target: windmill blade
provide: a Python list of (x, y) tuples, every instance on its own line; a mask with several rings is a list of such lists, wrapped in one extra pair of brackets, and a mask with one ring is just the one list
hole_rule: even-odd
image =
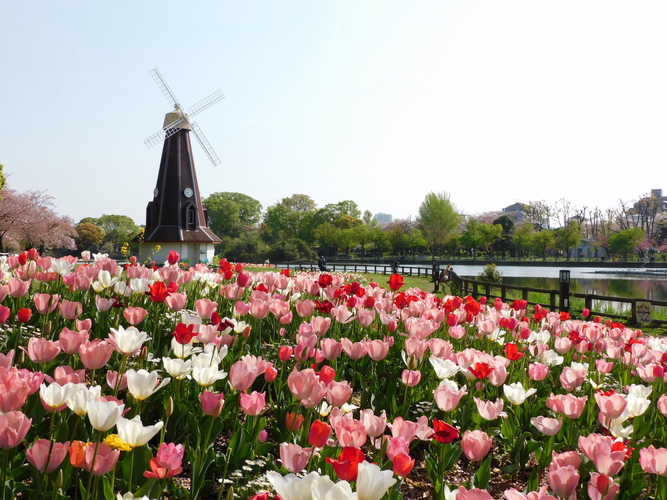
[(225, 97), (220, 90), (218, 90), (209, 96), (203, 99), (189, 108), (187, 112), (190, 118), (195, 116), (204, 110), (223, 99)]
[(217, 155), (204, 135), (201, 130), (195, 122), (190, 122), (191, 127), (194, 134), (201, 146), (202, 147), (212, 163), (215, 166), (221, 163), (221, 162)]
[(150, 73), (170, 104), (180, 109), (180, 104), (173, 93), (168, 86), (157, 69), (158, 68), (154, 68)]
[(170, 124), (168, 128), (163, 129), (150, 136), (144, 140), (147, 147), (150, 148), (162, 142), (167, 138), (177, 133), (181, 129), (180, 124), (186, 121), (183, 118), (179, 120)]

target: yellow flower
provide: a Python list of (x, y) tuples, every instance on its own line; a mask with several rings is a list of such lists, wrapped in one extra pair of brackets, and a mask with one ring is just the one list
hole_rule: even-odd
[(118, 449), (122, 451), (132, 451), (132, 447), (127, 443), (121, 439), (119, 437), (117, 434), (110, 434), (104, 439), (104, 443), (108, 445), (111, 449)]

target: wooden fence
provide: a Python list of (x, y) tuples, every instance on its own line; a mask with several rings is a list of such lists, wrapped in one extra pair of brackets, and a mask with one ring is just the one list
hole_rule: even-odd
[[(449, 268), (442, 278), (442, 282), (450, 282), (457, 286), (465, 295), (471, 295), (476, 298), (484, 296), (488, 299), (500, 298), (504, 302), (508, 301), (508, 291), (516, 291), (520, 292), (522, 300), (526, 300), (528, 304), (545, 306), (551, 310), (562, 309), (561, 291), (557, 289), (545, 289), (515, 285), (492, 283), (459, 276)], [(589, 309), (591, 315), (596, 315), (616, 319), (628, 319), (627, 315), (616, 314), (593, 310), (594, 303), (614, 303), (629, 304), (630, 312), (629, 322), (633, 324), (637, 323), (638, 315), (638, 302), (650, 302), (652, 307), (667, 307), (667, 301), (638, 298), (629, 298), (574, 292), (570, 292), (568, 297), (584, 299), (584, 308)], [(358, 273), (392, 274), (392, 265), (358, 264), (336, 264), (327, 265), (330, 270)], [(404, 266), (399, 265), (398, 270), (401, 275), (433, 277), (433, 268), (424, 267)], [(312, 271), (319, 271), (318, 267), (313, 264), (299, 264), (293, 265), (285, 264), (284, 268)], [(549, 298), (548, 302), (536, 302), (528, 300), (531, 292), (546, 294)], [(652, 322), (658, 324), (667, 324), (667, 320), (659, 320), (653, 319)], [(438, 269), (441, 274), (445, 269)]]

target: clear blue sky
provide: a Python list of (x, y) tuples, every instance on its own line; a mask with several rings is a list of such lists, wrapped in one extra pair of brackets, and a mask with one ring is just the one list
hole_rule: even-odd
[(448, 191), (457, 206), (468, 214), (497, 209), (517, 201), (570, 199), (575, 206), (610, 207), (659, 187), (666, 190), (667, 86), (667, 6), (666, 2), (570, 1), (553, 2), (517, 1), (266, 1), (18, 2), (0, 0), (0, 158), (11, 186), (18, 190), (47, 190), (55, 199), (58, 212), (76, 219), (108, 213), (129, 215), (141, 225), (156, 179), (162, 147), (147, 149), (142, 140), (157, 131), (170, 107), (148, 72), (157, 67), (185, 108), (220, 88), (227, 97), (196, 119), (223, 163), (214, 168), (194, 141), (193, 148), (202, 195), (218, 191), (239, 191), (258, 199), (265, 207), (295, 193), (309, 194), (319, 206), (347, 199), (355, 200), (361, 209), (413, 218), (428, 190)]

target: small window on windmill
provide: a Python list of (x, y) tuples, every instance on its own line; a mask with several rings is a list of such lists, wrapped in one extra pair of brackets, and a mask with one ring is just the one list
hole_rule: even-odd
[(194, 207), (190, 206), (187, 210), (187, 221), (188, 229), (194, 229), (195, 223), (195, 211)]

